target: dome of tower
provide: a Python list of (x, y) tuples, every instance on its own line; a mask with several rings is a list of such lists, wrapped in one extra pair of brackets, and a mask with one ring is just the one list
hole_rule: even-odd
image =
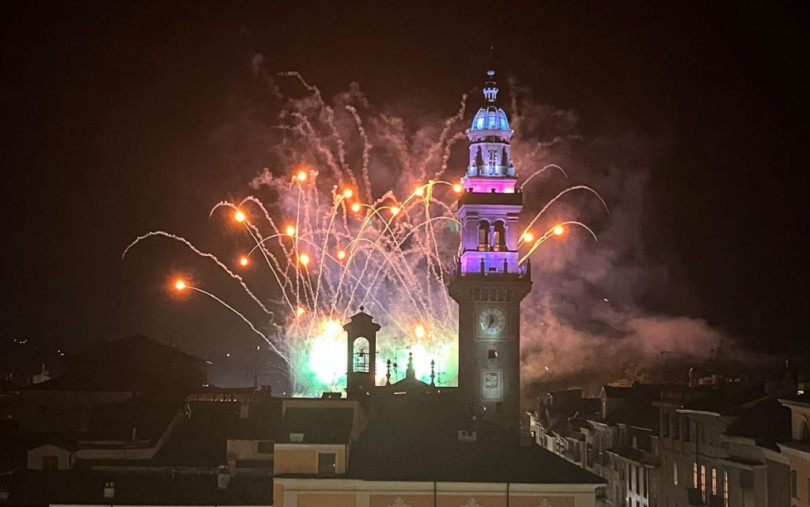
[(497, 95), (499, 90), (494, 80), (495, 70), (487, 70), (487, 77), (483, 89), (483, 93), (485, 100), (484, 106), (480, 108), (473, 120), (470, 131), (495, 130), (509, 131), (509, 125), (507, 116), (503, 109), (497, 106)]
[(489, 104), (479, 109), (472, 122), (471, 131), (490, 130), (509, 130), (509, 125), (507, 116), (503, 109), (493, 104)]

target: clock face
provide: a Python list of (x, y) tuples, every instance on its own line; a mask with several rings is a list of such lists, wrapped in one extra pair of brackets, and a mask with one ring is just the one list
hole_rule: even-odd
[(478, 323), (480, 334), (481, 335), (489, 337), (498, 337), (504, 329), (506, 324), (506, 317), (503, 311), (498, 308), (484, 308), (479, 311)]

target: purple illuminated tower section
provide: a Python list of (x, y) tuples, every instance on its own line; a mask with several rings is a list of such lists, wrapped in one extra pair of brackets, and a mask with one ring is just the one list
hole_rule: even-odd
[(449, 295), (459, 303), (459, 387), (468, 406), (477, 416), (483, 427), (497, 427), (517, 437), (520, 427), (520, 302), (529, 293), (532, 284), (529, 264), (519, 265), (518, 243), (520, 234), (519, 215), (522, 209), (522, 195), (516, 187), (517, 175), (511, 158), (510, 140), (513, 134), (504, 111), (497, 104), (498, 89), (494, 79), (495, 71), (489, 70), (483, 91), (485, 103), (478, 111), (467, 134), (470, 141), (468, 166), (463, 181), (464, 191), (458, 201), (457, 215), (462, 225), (461, 250), (455, 273), (448, 285)]
[(459, 201), (458, 216), (462, 223), (462, 250), (460, 260), (462, 273), (483, 272), (487, 273), (506, 272), (515, 273), (519, 271), (517, 246), (520, 233), (518, 222), (519, 214), (522, 208), (522, 197), (516, 190), (516, 174), (510, 152), (510, 142), (513, 132), (510, 128), (506, 114), (497, 104), (498, 89), (494, 80), (494, 71), (489, 70), (483, 92), (486, 103), (478, 111), (467, 134), (470, 141), (469, 152), (469, 162), (465, 176), (462, 181), (465, 193)]

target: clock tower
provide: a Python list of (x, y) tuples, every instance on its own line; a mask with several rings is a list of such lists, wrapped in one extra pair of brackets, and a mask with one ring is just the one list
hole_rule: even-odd
[(462, 181), (464, 191), (458, 201), (457, 215), (461, 223), (461, 248), (455, 272), (449, 283), (449, 294), (459, 305), (459, 386), (466, 404), (474, 409), (480, 420), (496, 425), (516, 435), (520, 429), (520, 302), (531, 290), (530, 264), (519, 264), (518, 242), (521, 231), (518, 222), (522, 206), (522, 195), (516, 187), (517, 178), (510, 152), (510, 140), (513, 134), (504, 111), (497, 104), (498, 89), (494, 79), (494, 71), (489, 69), (483, 91), (485, 102), (475, 116), (467, 135), (470, 142), (468, 168)]

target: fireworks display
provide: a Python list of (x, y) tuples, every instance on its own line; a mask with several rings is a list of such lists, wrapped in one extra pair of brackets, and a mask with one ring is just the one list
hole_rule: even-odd
[[(392, 382), (404, 377), (407, 357), (412, 354), (417, 377), (428, 382), (434, 360), (438, 385), (457, 385), (457, 308), (444, 287), (459, 253), (460, 228), (454, 212), (455, 201), (462, 190), (460, 169), (452, 180), (446, 171), (452, 150), (463, 138), (466, 96), (457, 113), (436, 129), (426, 128), (407, 135), (401, 119), (373, 112), (363, 97), (352, 90), (338, 98), (336, 106), (325, 104), (318, 89), (293, 72), (280, 77), (304, 87), (306, 97), (286, 100), (273, 130), (272, 149), (287, 166), (276, 170), (265, 169), (253, 182), (253, 188), (273, 196), (263, 200), (255, 196), (215, 204), (209, 215), (228, 221), (244, 231), (244, 251), (230, 252), (233, 266), (178, 235), (156, 230), (134, 239), (124, 253), (146, 238), (161, 236), (180, 242), (200, 256), (218, 265), (225, 275), (231, 277), (266, 315), (266, 322), (251, 322), (237, 308), (188, 280), (172, 279), (175, 292), (190, 289), (213, 299), (242, 319), (287, 364), (294, 395), (313, 396), (345, 388), (347, 357), (346, 337), (342, 325), (362, 306), (382, 327), (377, 339), (377, 383), (385, 381), (386, 360), (393, 362)], [(547, 230), (534, 229), (549, 206), (569, 192), (584, 190), (599, 196), (587, 186), (577, 185), (562, 191), (530, 220), (521, 237), (521, 263), (548, 239), (566, 236), (569, 226), (580, 226), (596, 238), (588, 227), (574, 219), (554, 224)], [(271, 286), (252, 281), (246, 267), (266, 269), (271, 275)], [(559, 167), (550, 165), (529, 172), (524, 183), (546, 169)]]

